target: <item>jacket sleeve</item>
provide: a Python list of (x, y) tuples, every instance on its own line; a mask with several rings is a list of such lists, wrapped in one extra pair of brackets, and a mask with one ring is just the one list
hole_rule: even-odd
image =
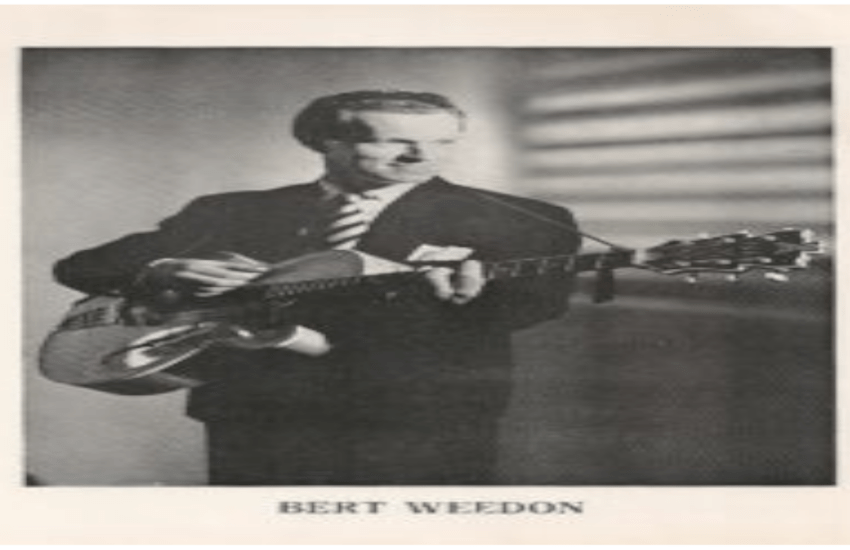
[(131, 234), (99, 246), (78, 252), (57, 262), (54, 267), (54, 276), (59, 283), (88, 294), (111, 294), (120, 293), (130, 287), (145, 267), (156, 259), (172, 257), (184, 257), (202, 252), (212, 240), (215, 234), (215, 228), (223, 223), (223, 210), (215, 205), (213, 197), (202, 197), (193, 201), (181, 211), (161, 222), (156, 230)]

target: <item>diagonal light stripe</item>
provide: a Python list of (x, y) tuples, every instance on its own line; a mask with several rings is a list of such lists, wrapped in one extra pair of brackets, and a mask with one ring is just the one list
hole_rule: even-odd
[(657, 202), (652, 200), (640, 201), (633, 200), (622, 204), (610, 203), (572, 203), (571, 208), (580, 221), (654, 221), (658, 223), (669, 222), (708, 222), (724, 220), (745, 220), (751, 223), (776, 223), (782, 225), (817, 223), (828, 223), (833, 217), (831, 205), (826, 201), (816, 198), (783, 200), (771, 197), (768, 207), (762, 199), (729, 201), (719, 198), (715, 200), (696, 201), (690, 200)]
[(697, 142), (660, 144), (637, 146), (591, 148), (533, 151), (525, 154), (525, 165), (536, 168), (582, 168), (598, 166), (720, 162), (751, 161), (760, 161), (766, 164), (777, 160), (787, 162), (794, 160), (804, 161), (829, 160), (832, 152), (831, 139), (819, 136), (805, 136), (785, 138), (769, 138), (740, 142), (724, 140)]
[(531, 65), (529, 69), (531, 78), (544, 79), (572, 79), (603, 75), (610, 76), (622, 73), (634, 72), (639, 69), (656, 69), (690, 64), (717, 56), (717, 52), (712, 50), (662, 51), (652, 50), (645, 52), (617, 55), (601, 59), (596, 57), (583, 57), (575, 54), (560, 56), (560, 59), (537, 65)]
[(709, 172), (698, 172), (687, 170), (670, 173), (635, 173), (615, 175), (598, 175), (525, 178), (521, 187), (524, 193), (532, 195), (560, 196), (572, 198), (616, 197), (624, 193), (642, 193), (649, 199), (657, 195), (684, 194), (690, 193), (703, 194), (712, 192), (720, 195), (739, 192), (760, 193), (767, 196), (775, 192), (793, 191), (823, 193), (831, 190), (833, 173), (828, 167), (799, 167), (789, 166), (777, 167), (765, 165), (747, 169), (722, 167)]
[(831, 126), (831, 109), (826, 101), (810, 101), (791, 106), (787, 105), (756, 108), (752, 107), (726, 108), (624, 117), (620, 116), (600, 117), (589, 120), (570, 121), (562, 119), (529, 124), (521, 137), (530, 145), (544, 145), (554, 142), (566, 144), (602, 141), (632, 141), (692, 137), (710, 138), (715, 135), (722, 135), (757, 132), (766, 135), (777, 132), (811, 130), (821, 131)]
[(626, 87), (617, 87), (571, 93), (562, 91), (558, 93), (542, 93), (533, 97), (528, 100), (526, 109), (528, 113), (541, 114), (552, 112), (564, 113), (573, 111), (666, 104), (681, 102), (726, 98), (763, 93), (812, 89), (828, 85), (830, 81), (829, 73), (821, 69), (811, 69), (778, 73), (759, 74), (750, 76), (718, 77), (672, 83), (656, 84)]

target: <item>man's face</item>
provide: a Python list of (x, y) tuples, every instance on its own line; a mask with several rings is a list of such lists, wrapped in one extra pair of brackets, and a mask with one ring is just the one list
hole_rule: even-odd
[(350, 122), (356, 128), (355, 137), (349, 140), (327, 140), (325, 156), (329, 178), (338, 184), (359, 190), (381, 187), (403, 183), (422, 183), (437, 175), (450, 154), (462, 131), (459, 119), (449, 112), (417, 113), (403, 113), (376, 111), (350, 113)]

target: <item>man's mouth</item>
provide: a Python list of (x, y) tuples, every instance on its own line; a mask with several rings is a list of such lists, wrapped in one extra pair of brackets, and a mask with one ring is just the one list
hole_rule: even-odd
[(429, 164), (417, 163), (394, 163), (389, 166), (395, 169), (411, 171), (418, 172), (430, 171), (433, 167)]

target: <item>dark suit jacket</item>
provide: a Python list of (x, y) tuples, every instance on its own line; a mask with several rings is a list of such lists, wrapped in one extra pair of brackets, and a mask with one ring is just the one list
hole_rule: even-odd
[[(454, 422), (497, 417), (507, 404), (511, 364), (510, 331), (560, 315), (565, 308), (572, 278), (564, 275), (522, 280), (490, 282), (482, 296), (463, 307), (424, 297), (411, 300), (388, 300), (380, 293), (311, 304), (302, 323), (328, 333), (337, 347), (323, 358), (307, 358), (282, 350), (243, 351), (223, 349), (200, 356), (221, 378), (192, 392), (188, 414), (201, 419), (303, 418), (313, 422), (325, 417), (368, 422)], [(225, 249), (271, 263), (295, 257), (320, 247), (316, 237), (321, 193), (316, 184), (303, 184), (263, 191), (245, 191), (201, 197), (151, 232), (134, 234), (66, 258), (56, 264), (55, 275), (61, 283), (89, 294), (126, 291), (149, 262), (163, 257), (197, 257)], [(359, 244), (361, 251), (400, 262), (421, 244), (471, 247), (478, 259), (493, 260), (574, 253), (580, 244), (570, 214), (562, 208), (537, 201), (463, 187), (438, 178), (417, 187), (386, 208)]]

